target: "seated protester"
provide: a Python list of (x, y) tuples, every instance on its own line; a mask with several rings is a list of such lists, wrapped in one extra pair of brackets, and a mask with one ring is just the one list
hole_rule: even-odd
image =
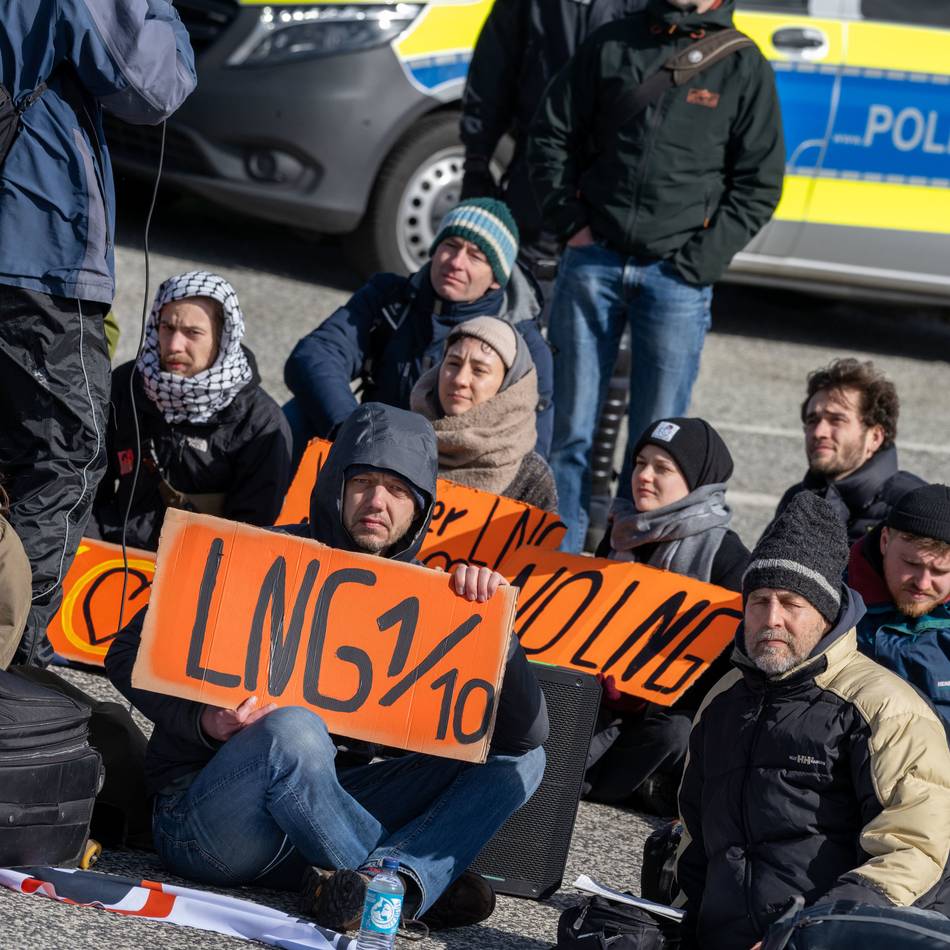
[(301, 456), (307, 441), (312, 437), (333, 438), (336, 430), (358, 404), (350, 383), (359, 379), (363, 401), (377, 401), (409, 410), (411, 390), (423, 373), (441, 360), (446, 338), (457, 325), (480, 315), (494, 316), (514, 326), (526, 341), (538, 374), (538, 452), (546, 458), (550, 445), (553, 421), (552, 405), (553, 367), (551, 352), (540, 332), (541, 295), (533, 279), (517, 263), (518, 229), (505, 203), (485, 197), (464, 201), (446, 214), (430, 250), (431, 261), (410, 277), (393, 274), (377, 274), (345, 304), (296, 345), (285, 366), (285, 382), (295, 397), (284, 408), (293, 429), (295, 460)]
[(848, 584), (859, 592), (867, 605), (867, 612), (857, 626), (858, 646), (861, 652), (913, 684), (934, 706), (950, 733), (950, 487), (934, 484), (911, 490), (893, 506), (884, 523), (852, 547), (848, 570)]
[[(511, 644), (488, 759), (483, 765), (415, 753), (352, 767), (335, 762), (336, 747), (319, 715), (307, 708), (256, 708), (253, 696), (233, 711), (143, 691), (130, 685), (144, 617), (144, 610), (117, 637), (106, 656), (106, 670), (115, 687), (155, 723), (146, 761), (146, 780), (155, 800), (155, 847), (166, 868), (177, 874), (216, 886), (249, 885), (303, 889), (303, 909), (325, 927), (340, 931), (358, 928), (367, 881), (386, 857), (397, 857), (407, 888), (404, 915), (420, 917), (431, 929), (475, 923), (492, 914), (495, 896), (482, 877), (466, 869), (501, 825), (533, 794), (543, 776), (548, 722), (544, 697), (516, 637)], [(426, 534), (435, 501), (437, 452), (433, 427), (420, 415), (370, 402), (358, 408), (342, 426), (320, 472), (312, 495), (310, 524), (277, 529), (314, 538), (333, 547), (413, 563)], [(493, 571), (460, 565), (454, 576), (455, 591), (471, 600), (487, 600), (504, 580)]]
[(431, 421), (438, 441), (439, 476), (467, 486), (534, 505), (546, 511), (556, 511), (557, 495), (552, 471), (545, 460), (532, 449), (536, 441), (537, 374), (525, 341), (508, 323), (493, 317), (478, 317), (457, 326), (448, 337), (441, 363), (424, 373), (412, 391), (410, 406)]
[(803, 480), (786, 491), (778, 504), (776, 515), (781, 513), (795, 494), (805, 490), (816, 492), (830, 502), (848, 528), (849, 538), (853, 541), (863, 536), (884, 518), (891, 505), (910, 489), (924, 484), (923, 480), (908, 472), (899, 470), (896, 443), (899, 401), (894, 385), (869, 362), (845, 357), (808, 374), (806, 397), (801, 408), (808, 470)]
[[(611, 527), (597, 551), (597, 556), (646, 564), (738, 591), (750, 554), (736, 533), (729, 528), (732, 513), (725, 500), (726, 483), (733, 472), (733, 462), (726, 444), (711, 425), (699, 418), (674, 418), (652, 422), (633, 448), (632, 503), (618, 496), (613, 505)], [(590, 800), (612, 803), (631, 802), (641, 809), (665, 815), (676, 815), (676, 789), (680, 780), (692, 718), (707, 691), (729, 670), (729, 659), (726, 651), (672, 707), (663, 707), (618, 694), (612, 677), (607, 677), (600, 720), (591, 745), (584, 794)]]
[(946, 914), (950, 907), (950, 880), (946, 866), (950, 845), (950, 754), (940, 719), (909, 684), (858, 652), (855, 628), (865, 614), (861, 597), (841, 582), (848, 555), (847, 534), (831, 503), (807, 491), (796, 496), (759, 541), (743, 579), (744, 619), (736, 634), (732, 670), (708, 694), (694, 722), (679, 800), (684, 827), (675, 875), (685, 900), (684, 946), (715, 950), (750, 950), (798, 895), (809, 906), (838, 899), (887, 907), (917, 907)]
[[(105, 540), (120, 543), (133, 480), (135, 485), (126, 537), (128, 545), (155, 551), (167, 507), (176, 507), (261, 526), (274, 524), (290, 482), (290, 432), (279, 406), (262, 388), (252, 352), (242, 346), (244, 319), (233, 287), (224, 279), (206, 272), (192, 272), (168, 279), (160, 286), (148, 320), (143, 350), (137, 361), (120, 366), (113, 375), (107, 442), (107, 471), (100, 485), (89, 530)], [(136, 479), (137, 412), (142, 454)]]

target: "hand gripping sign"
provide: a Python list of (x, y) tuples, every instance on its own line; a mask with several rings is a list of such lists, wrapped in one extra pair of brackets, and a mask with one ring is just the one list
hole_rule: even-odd
[(520, 591), (515, 630), (528, 657), (535, 661), (613, 675), (619, 690), (664, 706), (673, 705), (732, 641), (742, 616), (740, 595), (690, 578), (638, 564), (522, 548), (507, 557), (501, 571)]
[(233, 709), (251, 694), (263, 705), (302, 706), (317, 712), (334, 734), (477, 763), (485, 760), (492, 732), (516, 606), (516, 590), (504, 586), (486, 603), (469, 602), (454, 593), (449, 574), (369, 555), (344, 552), (313, 541), (208, 516), (168, 509), (161, 536), (152, 593), (132, 682), (136, 687)]
[[(556, 550), (566, 530), (557, 515), (521, 502), (457, 484), (445, 479), (439, 479), (431, 523), (419, 556), (424, 565), (448, 570), (461, 563), (490, 567), (495, 570), (508, 554), (525, 544)], [(311, 491), (332, 443), (315, 438), (309, 443), (283, 504), (277, 524), (301, 523), (308, 521)]]
[(119, 628), (120, 615), (125, 623), (148, 602), (156, 554), (127, 547), (129, 573), (126, 581), (121, 545), (84, 538), (63, 583), (63, 600), (60, 608), (48, 626), (47, 634), (55, 651), (70, 660), (102, 666), (105, 655)]

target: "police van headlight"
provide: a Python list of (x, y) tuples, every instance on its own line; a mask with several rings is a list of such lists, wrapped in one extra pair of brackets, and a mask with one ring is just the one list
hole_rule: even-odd
[(270, 65), (305, 58), (370, 48), (387, 42), (400, 34), (416, 19), (424, 4), (397, 3), (391, 4), (266, 6), (262, 8), (255, 28), (248, 37), (227, 59), (228, 66)]

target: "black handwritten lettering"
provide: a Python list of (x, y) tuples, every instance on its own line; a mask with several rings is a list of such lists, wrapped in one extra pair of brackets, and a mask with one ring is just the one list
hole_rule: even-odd
[[(493, 684), (481, 679), (473, 679), (466, 682), (459, 691), (455, 706), (453, 718), (453, 733), (456, 740), (461, 744), (470, 744), (480, 741), (487, 733), (490, 722), (495, 693)], [(480, 723), (472, 733), (466, 733), (462, 727), (462, 723), (466, 702), (469, 696), (475, 690), (481, 690), (485, 695), (485, 708)]]
[(742, 613), (732, 608), (718, 608), (711, 611), (696, 624), (693, 628), (676, 646), (644, 683), (645, 688), (659, 693), (668, 694), (678, 691), (707, 661), (687, 653), (684, 658), (689, 663), (689, 667), (673, 685), (663, 686), (659, 681), (671, 666), (684, 654), (686, 650), (711, 624), (714, 620), (721, 616), (733, 617), (738, 621), (742, 619)]
[[(88, 641), (92, 645), (97, 645), (110, 641), (117, 635), (117, 631), (112, 630), (104, 636), (100, 637), (96, 629), (92, 609), (93, 600), (97, 592), (108, 579), (117, 574), (121, 575), (125, 572), (123, 567), (117, 567), (106, 570), (93, 580), (83, 598), (82, 603), (82, 613)], [(139, 582), (135, 590), (128, 594), (129, 600), (133, 601), (149, 588), (151, 584), (149, 577), (141, 570), (129, 567), (129, 576), (135, 578)]]
[(455, 521), (462, 519), (468, 515), (468, 509), (456, 509), (454, 507), (448, 511), (439, 527), (437, 534), (440, 538), (449, 526)]
[(440, 709), (440, 714), (435, 738), (440, 741), (446, 738), (454, 691), (458, 675), (458, 669), (452, 668), (433, 682), (430, 688), (435, 691), (442, 689), (443, 693)]
[[(531, 655), (543, 652), (553, 647), (573, 626), (595, 600), (603, 584), (603, 575), (598, 571), (582, 571), (566, 579), (548, 595), (532, 616), (521, 625), (517, 632), (526, 654)], [(580, 604), (549, 641), (541, 646), (528, 648), (524, 643), (524, 638), (531, 625), (549, 606), (558, 595), (572, 585), (579, 582), (588, 582), (589, 588)]]
[(664, 650), (698, 617), (706, 610), (710, 603), (708, 600), (701, 600), (692, 606), (673, 623), (668, 625), (664, 623), (654, 632), (650, 636), (643, 649), (633, 657), (621, 677), (622, 681), (627, 681), (642, 669)]
[(265, 616), (270, 605), (270, 662), (268, 668), (268, 692), (274, 698), (282, 695), (294, 670), (307, 606), (320, 566), (319, 560), (311, 560), (308, 564), (296, 596), (290, 625), (284, 637), (284, 620), (286, 593), (286, 562), (284, 557), (278, 556), (265, 576), (251, 623), (246, 661), (244, 683), (246, 690), (256, 691)]
[(391, 678), (399, 675), (405, 667), (419, 618), (419, 601), (417, 597), (408, 597), (386, 612), (377, 619), (377, 624), (381, 632), (386, 630), (398, 624), (400, 629), (389, 666), (387, 675)]
[(579, 666), (597, 670), (597, 664), (584, 658), (584, 654), (594, 643), (603, 631), (613, 620), (619, 610), (623, 607), (639, 585), (639, 581), (633, 581), (623, 592), (573, 656), (571, 662)]
[[(550, 577), (541, 584), (539, 588), (523, 601), (519, 600), (516, 616), (517, 620), (566, 572), (566, 568), (560, 567)], [(511, 586), (523, 589), (534, 572), (536, 565), (528, 563), (511, 582)]]
[(442, 639), (416, 667), (385, 694), (379, 701), (381, 706), (388, 706), (392, 705), (477, 627), (483, 618), (481, 614), (473, 614), (448, 635)]
[(228, 688), (239, 686), (242, 678), (238, 675), (222, 672), (203, 667), (201, 661), (211, 603), (224, 550), (224, 543), (222, 538), (214, 538), (210, 546), (200, 585), (195, 617), (191, 635), (186, 663), (185, 674), (190, 678)]
[(319, 708), (343, 712), (352, 712), (362, 707), (371, 692), (373, 673), (371, 659), (365, 651), (351, 646), (340, 646), (336, 652), (337, 658), (356, 667), (359, 681), (353, 695), (345, 699), (324, 695), (319, 688), (319, 681), (331, 602), (336, 590), (344, 584), (349, 583), (374, 586), (377, 578), (371, 571), (352, 568), (343, 568), (332, 573), (325, 580), (319, 594), (315, 608), (308, 647), (302, 692), (306, 701)]
[(488, 566), (487, 561), (476, 559), (476, 553), (499, 505), (501, 501), (500, 497), (496, 497), (490, 510), (474, 542), (467, 558), (465, 559), (467, 563), (478, 566)]

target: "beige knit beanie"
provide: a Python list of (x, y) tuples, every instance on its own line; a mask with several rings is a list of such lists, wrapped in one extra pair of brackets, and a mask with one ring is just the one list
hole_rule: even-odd
[(446, 342), (446, 349), (463, 336), (473, 337), (488, 345), (498, 354), (507, 370), (511, 368), (515, 360), (517, 349), (516, 332), (510, 324), (500, 319), (489, 316), (480, 316), (464, 322), (452, 330)]

